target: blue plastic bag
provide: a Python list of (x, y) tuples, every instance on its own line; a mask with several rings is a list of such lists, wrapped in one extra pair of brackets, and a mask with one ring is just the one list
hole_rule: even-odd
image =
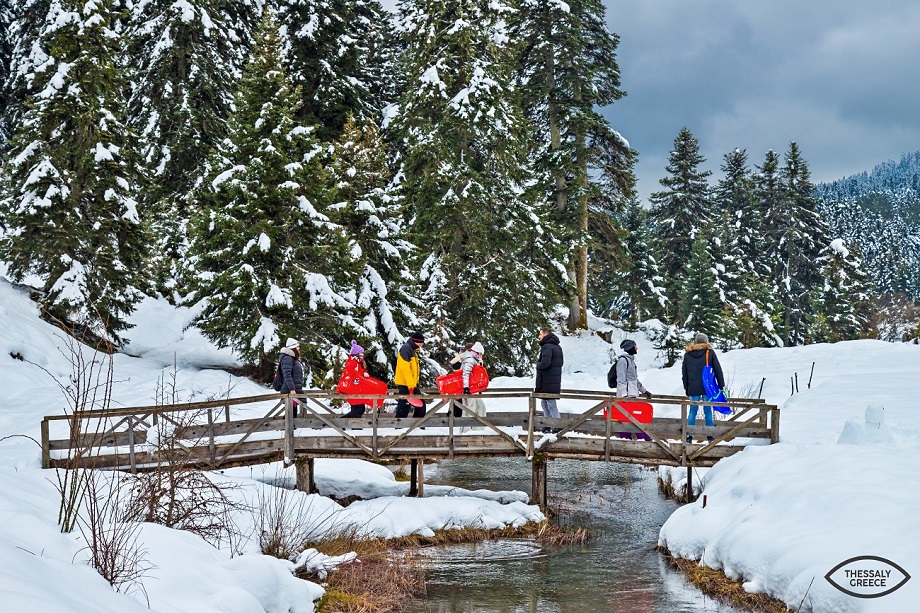
[[(707, 363), (704, 367), (702, 374), (703, 384), (705, 390), (709, 401), (716, 402), (725, 402), (726, 398), (724, 393), (719, 387), (712, 366)], [(731, 408), (727, 406), (712, 406), (713, 410), (722, 414), (732, 414)]]

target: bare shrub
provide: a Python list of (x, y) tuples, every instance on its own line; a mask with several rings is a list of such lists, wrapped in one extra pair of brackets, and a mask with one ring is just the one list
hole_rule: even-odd
[[(217, 482), (197, 467), (201, 459), (192, 449), (201, 446), (206, 438), (202, 435), (189, 439), (186, 433), (203, 420), (206, 410), (194, 411), (171, 411), (158, 413), (148, 434), (148, 444), (153, 444), (155, 463), (133, 478), (131, 496), (131, 511), (141, 520), (195, 533), (217, 547), (226, 544), (233, 556), (239, 554), (245, 535), (241, 534), (233, 517), (235, 513), (248, 511), (248, 507), (230, 494), (240, 487), (234, 484)], [(180, 390), (177, 386), (178, 371), (175, 361), (171, 372), (162, 374), (157, 383), (155, 399), (157, 406), (178, 405)]]
[(84, 511), (77, 520), (77, 525), (86, 545), (90, 558), (90, 564), (119, 592), (129, 592), (138, 588), (143, 591), (141, 579), (152, 567), (146, 558), (146, 551), (139, 541), (141, 525), (132, 513), (129, 502), (130, 484), (126, 483), (128, 479), (119, 473), (106, 474), (99, 471), (87, 471)]
[[(313, 544), (324, 538), (332, 538), (332, 533), (338, 511), (317, 512), (314, 508), (315, 497), (306, 496), (301, 492), (283, 487), (273, 486), (265, 486), (258, 490), (256, 504), (254, 510), (254, 520), (258, 535), (260, 548), (264, 554), (292, 561)], [(337, 527), (336, 532), (345, 533), (353, 528), (352, 523), (345, 526)], [(280, 482), (280, 478), (276, 478), (275, 483)]]

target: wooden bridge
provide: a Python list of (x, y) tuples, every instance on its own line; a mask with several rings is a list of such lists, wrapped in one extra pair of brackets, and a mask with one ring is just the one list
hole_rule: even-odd
[[(489, 407), (487, 416), (477, 415), (462, 402), (471, 396), (439, 396), (429, 393), (414, 396), (430, 402), (426, 417), (400, 419), (385, 411), (402, 395), (368, 397), (384, 400), (384, 411), (372, 411), (358, 419), (343, 417), (346, 396), (319, 390), (294, 397), (277, 394), (182, 404), (89, 410), (44, 417), (41, 426), (43, 467), (71, 467), (77, 462), (90, 467), (136, 471), (161, 469), (166, 466), (212, 470), (232, 466), (283, 460), (297, 465), (297, 488), (314, 492), (313, 463), (314, 458), (359, 458), (376, 461), (411, 460), (412, 495), (423, 495), (423, 460), (471, 457), (523, 457), (533, 464), (532, 499), (545, 508), (547, 460), (559, 458), (687, 467), (708, 466), (743, 449), (745, 444), (769, 444), (779, 442), (779, 409), (759, 399), (730, 398), (727, 402), (734, 414), (710, 427), (686, 425), (686, 418), (691, 401), (686, 397), (658, 395), (647, 401), (670, 417), (655, 417), (650, 424), (638, 423), (611, 393), (586, 390), (563, 390), (559, 396), (536, 394), (529, 389), (493, 389), (476, 395)], [(556, 397), (563, 415), (558, 420), (537, 415), (537, 400)], [(686, 444), (688, 434), (699, 440), (711, 435), (714, 441), (703, 444)], [(605, 419), (604, 411), (620, 412), (627, 421)], [(463, 416), (453, 415), (456, 406)]]

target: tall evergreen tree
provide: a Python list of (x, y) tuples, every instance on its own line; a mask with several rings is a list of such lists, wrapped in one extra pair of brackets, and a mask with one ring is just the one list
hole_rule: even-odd
[(818, 258), (822, 249), (829, 244), (827, 226), (818, 212), (814, 186), (810, 181), (810, 171), (797, 145), (793, 142), (784, 158), (784, 163), (779, 174), (778, 198), (765, 203), (764, 235), (767, 241), (766, 255), (772, 267), (773, 286), (782, 306), (782, 322), (780, 330), (786, 344), (803, 344), (806, 336), (806, 313), (809, 309), (808, 298), (813, 290), (821, 281), (821, 274)]
[(639, 323), (662, 313), (667, 301), (653, 250), (648, 211), (642, 207), (637, 198), (630, 198), (620, 218), (622, 230), (618, 248), (624, 256), (616, 267), (608, 270), (598, 267), (592, 269), (592, 279), (606, 279), (605, 283), (598, 282), (598, 287), (592, 287), (592, 298), (597, 301), (595, 312), (607, 316), (616, 314), (626, 319), (627, 329), (636, 329)]
[(690, 330), (707, 333), (715, 339), (724, 338), (723, 329), (723, 311), (724, 301), (719, 290), (720, 280), (712, 252), (712, 240), (706, 228), (697, 232), (692, 245), (691, 255), (683, 274), (678, 296), (681, 303), (681, 311), (684, 315), (684, 327)]
[(134, 138), (126, 126), (125, 84), (118, 66), (124, 51), (121, 37), (112, 28), (113, 14), (111, 0), (83, 4), (68, 0), (54, 0), (41, 22), (41, 33), (31, 53), (44, 59), (32, 74), (19, 75), (38, 92), (27, 104), (14, 138), (7, 166), (3, 204), (11, 230), (3, 254), (16, 281), (35, 273), (43, 280), (42, 305), (58, 318), (82, 324), (118, 343), (121, 332), (130, 326), (126, 320), (140, 296), (136, 289), (147, 242), (136, 202), (137, 165), (131, 150)]
[[(651, 217), (659, 236), (660, 268), (668, 295), (681, 295), (683, 276), (693, 251), (693, 243), (702, 228), (710, 223), (712, 218), (710, 189), (708, 183), (709, 171), (700, 170), (700, 166), (705, 160), (699, 151), (699, 142), (685, 126), (675, 139), (666, 169), (668, 176), (659, 181), (664, 190), (652, 194), (650, 200), (652, 204)], [(682, 310), (685, 303), (677, 300), (675, 316), (682, 322), (689, 314)]]
[(812, 310), (809, 315), (809, 336), (813, 342), (831, 342), (856, 339), (868, 330), (870, 302), (873, 291), (872, 284), (868, 274), (863, 269), (860, 258), (846, 247), (841, 239), (834, 239), (823, 251), (819, 259), (823, 283), (815, 289), (812, 302)]
[(353, 245), (352, 251), (356, 254), (356, 269), (359, 273), (356, 305), (360, 311), (361, 321), (370, 338), (365, 345), (369, 363), (376, 362), (379, 372), (388, 373), (392, 359), (405, 337), (400, 331), (417, 323), (414, 310), (419, 304), (412, 291), (417, 282), (409, 267), (414, 248), (407, 239), (404, 225), (402, 205), (396, 188), (392, 184), (385, 146), (374, 123), (350, 119), (345, 125), (342, 135), (335, 143), (329, 167), (330, 173), (335, 179), (335, 202), (330, 208), (336, 210), (335, 218), (342, 225)]
[[(5, 68), (0, 67), (0, 133), (4, 130), (7, 138), (11, 138), (20, 123), (21, 116), (24, 111), (24, 102), (37, 91), (36, 73), (42, 71), (47, 58), (43, 53), (39, 41), (52, 0), (23, 0), (15, 2), (11, 0), (0, 0), (0, 22), (8, 19), (8, 27), (3, 29), (4, 23), (0, 23), (0, 53), (4, 44), (8, 50), (8, 61)], [(0, 144), (0, 160), (4, 146)], [(1, 76), (6, 69), (6, 77)]]
[[(627, 142), (600, 113), (600, 109), (623, 97), (616, 54), (619, 38), (607, 29), (604, 4), (599, 0), (576, 0), (568, 3), (539, 0), (522, 0), (519, 11), (511, 16), (513, 39), (523, 41), (518, 61), (517, 80), (522, 91), (525, 114), (537, 130), (538, 146), (535, 171), (542, 197), (556, 210), (550, 226), (566, 246), (565, 264), (573, 295), (569, 303), (569, 326), (585, 328), (587, 320), (589, 261), (608, 258), (602, 247), (591, 253), (595, 230), (604, 229), (632, 192), (634, 183), (633, 170), (636, 155)], [(608, 266), (623, 254), (610, 254)]]
[(195, 324), (218, 345), (233, 347), (248, 361), (269, 365), (276, 349), (288, 336), (299, 338), (305, 362), (315, 370), (327, 368), (336, 346), (362, 330), (350, 315), (354, 307), (355, 265), (343, 227), (330, 220), (326, 207), (330, 184), (321, 162), (321, 148), (309, 128), (302, 127), (294, 120), (301, 97), (283, 68), (282, 40), (273, 16), (267, 11), (260, 27), (251, 61), (245, 67), (226, 139), (219, 146), (211, 162), (213, 173), (202, 192), (202, 212), (193, 220), (191, 249), (196, 276), (196, 296), (206, 300)]
[(13, 25), (13, 11), (12, 0), (0, 0), (0, 157), (5, 148), (11, 133), (11, 127), (7, 115), (7, 110), (10, 95), (9, 86), (10, 77), (12, 73), (12, 57), (13, 43), (11, 35), (11, 29)]
[(279, 17), (291, 42), (291, 75), (303, 91), (304, 103), (298, 116), (303, 123), (317, 125), (319, 139), (326, 141), (335, 140), (339, 135), (350, 115), (361, 121), (377, 120), (385, 103), (392, 100), (393, 92), (391, 19), (378, 0), (278, 0)]
[(206, 162), (211, 151), (227, 133), (227, 122), (233, 103), (233, 95), (244, 61), (252, 44), (252, 36), (263, 3), (258, 0), (243, 0), (229, 4), (208, 0), (178, 3), (162, 0), (143, 0), (133, 5), (127, 28), (131, 41), (132, 89), (130, 98), (131, 126), (139, 134), (142, 144), (141, 153), (151, 181), (144, 191), (159, 242), (154, 259), (155, 274), (163, 289), (175, 289), (175, 278), (181, 275), (177, 266), (187, 246), (187, 223), (194, 213), (192, 192), (208, 172)]
[(422, 266), (423, 298), (431, 311), (430, 325), (438, 337), (434, 353), (441, 358), (449, 357), (457, 343), (470, 339), (480, 339), (489, 351), (490, 365), (496, 372), (522, 375), (532, 367), (533, 331), (544, 322), (554, 299), (553, 284), (556, 272), (547, 254), (555, 249), (544, 227), (543, 213), (526, 188), (532, 177), (527, 161), (525, 124), (511, 83), (514, 55), (504, 21), (513, 8), (500, 2), (483, 3), (473, 0), (415, 0), (402, 2), (406, 51), (402, 62), (411, 88), (401, 97), (399, 114), (392, 124), (405, 152), (402, 165), (404, 198), (411, 206), (411, 230), (424, 260)]

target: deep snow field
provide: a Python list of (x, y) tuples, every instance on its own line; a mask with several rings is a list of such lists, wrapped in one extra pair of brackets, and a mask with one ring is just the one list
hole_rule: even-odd
[[(920, 346), (866, 340), (792, 348), (739, 350), (719, 354), (732, 393), (757, 390), (764, 378), (762, 398), (782, 408), (780, 445), (751, 446), (702, 474), (704, 497), (677, 510), (662, 528), (659, 541), (675, 555), (692, 558), (746, 580), (749, 591), (765, 591), (802, 611), (914, 611), (920, 601), (920, 578), (910, 579), (901, 589), (877, 599), (855, 598), (835, 589), (824, 577), (838, 564), (856, 556), (883, 556), (915, 577), (920, 573), (920, 493), (917, 456), (920, 446)], [(65, 382), (71, 372), (60, 331), (38, 319), (38, 310), (24, 291), (0, 280), (0, 609), (12, 611), (311, 611), (323, 588), (293, 577), (294, 564), (263, 555), (251, 535), (236, 557), (191, 534), (145, 523), (140, 535), (151, 570), (128, 594), (118, 594), (89, 566), (79, 531), (62, 535), (57, 524), (58, 495), (53, 471), (41, 471), (38, 445), (21, 434), (37, 439), (42, 415), (60, 414), (67, 403), (55, 380)], [(353, 523), (378, 536), (397, 536), (465, 525), (498, 527), (543, 519), (521, 492), (491, 492), (427, 486), (425, 499), (403, 498), (408, 484), (396, 482), (388, 469), (357, 460), (318, 460), (316, 482), (322, 494), (372, 497), (344, 508), (327, 497), (301, 494), (318, 522)], [(125, 353), (114, 356), (113, 406), (153, 405), (159, 377), (174, 371), (181, 401), (266, 393), (267, 389), (219, 369), (237, 364), (232, 353), (215, 349), (194, 328), (183, 330), (194, 313), (148, 298), (136, 310)], [(564, 388), (605, 389), (611, 349), (627, 336), (638, 341), (640, 378), (653, 393), (681, 394), (680, 365), (664, 370), (645, 335), (616, 332), (611, 346), (592, 333), (561, 339), (566, 359)], [(237, 494), (250, 502), (279, 482), (291, 484), (294, 474), (278, 465), (227, 470), (213, 478), (238, 484)], [(497, 378), (494, 387), (529, 387), (531, 379)], [(233, 521), (251, 534), (254, 519), (241, 512)], [(315, 555), (310, 563), (333, 567), (336, 562)], [(790, 378), (798, 373), (799, 393), (790, 394)], [(562, 402), (559, 409), (575, 412), (582, 406)], [(655, 415), (668, 416), (678, 409), (661, 409)], [(814, 362), (811, 389), (806, 386)], [(866, 407), (875, 404), (866, 423)]]

